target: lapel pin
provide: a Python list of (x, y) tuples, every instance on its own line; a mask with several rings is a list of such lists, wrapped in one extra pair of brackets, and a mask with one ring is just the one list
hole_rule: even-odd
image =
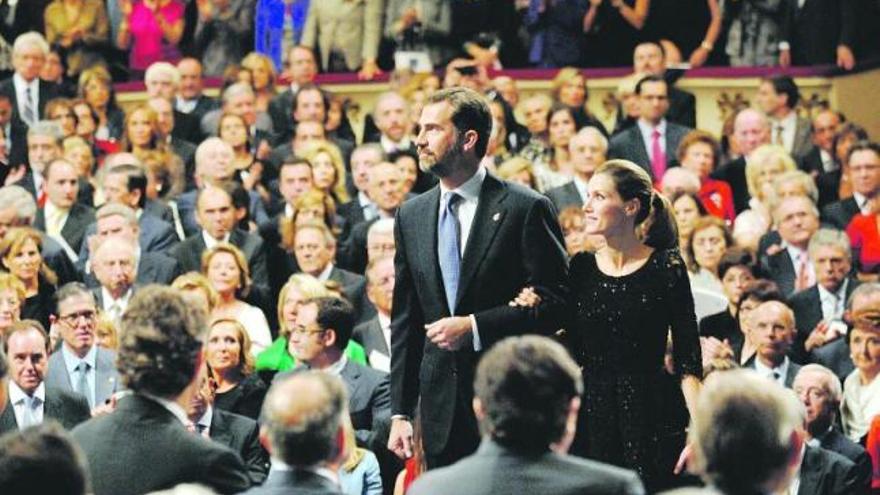
[(493, 216), (492, 218), (495, 222), (499, 221), (500, 217), (501, 217), (500, 213), (496, 212)]

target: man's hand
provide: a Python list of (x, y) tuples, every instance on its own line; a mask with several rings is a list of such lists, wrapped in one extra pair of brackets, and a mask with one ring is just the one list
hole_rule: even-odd
[(27, 172), (27, 166), (23, 164), (19, 165), (19, 166), (11, 168), (9, 172), (4, 181), (4, 185), (11, 185), (17, 183), (23, 179)]
[(688, 469), (690, 462), (693, 457), (693, 449), (692, 444), (688, 443), (680, 454), (675, 466), (673, 473), (677, 475), (683, 472)]
[(362, 67), (358, 73), (358, 78), (361, 80), (371, 80), (377, 76), (382, 74), (382, 72), (379, 68), (375, 60), (370, 59), (364, 61)]
[(114, 412), (117, 406), (117, 399), (115, 395), (113, 395), (103, 404), (95, 407), (91, 412), (91, 416), (95, 417), (108, 414)]
[(854, 55), (851, 49), (846, 45), (838, 45), (836, 52), (837, 57), (836, 62), (837, 66), (846, 70), (852, 70), (856, 62)]
[(447, 350), (457, 350), (461, 345), (462, 341), (461, 337), (472, 330), (470, 317), (464, 316), (455, 316), (441, 319), (429, 324), (425, 325), (426, 333), (427, 337), (436, 345), (442, 349)]
[(391, 425), (388, 443), (388, 449), (394, 453), (398, 457), (403, 460), (410, 458), (413, 454), (413, 429), (412, 424), (408, 420), (401, 418), (393, 418)]
[(714, 337), (700, 337), (700, 342), (702, 353), (702, 359), (704, 366), (714, 359), (732, 359), (734, 355), (732, 347), (727, 339), (722, 341)]

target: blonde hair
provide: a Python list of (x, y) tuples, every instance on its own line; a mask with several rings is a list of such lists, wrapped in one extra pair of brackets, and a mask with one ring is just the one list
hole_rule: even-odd
[(314, 162), (317, 156), (322, 153), (328, 154), (336, 172), (336, 176), (329, 192), (334, 196), (338, 204), (343, 204), (348, 202), (350, 198), (346, 188), (346, 174), (344, 162), (339, 148), (334, 144), (326, 140), (320, 140), (308, 143), (300, 155), (312, 164), (314, 170)]
[(508, 180), (514, 176), (522, 172), (528, 172), (530, 179), (530, 183), (534, 189), (536, 186), (536, 181), (532, 163), (528, 160), (520, 156), (515, 156), (499, 164), (496, 172), (498, 176), (503, 179)]
[(237, 320), (230, 318), (219, 318), (211, 321), (206, 337), (206, 341), (209, 340), (211, 334), (217, 326), (224, 324), (228, 324), (234, 327), (238, 335), (237, 339), (240, 348), (239, 353), (239, 363), (238, 368), (242, 375), (247, 376), (254, 372), (254, 359), (251, 352), (251, 339), (245, 327)]
[(14, 292), (19, 297), (20, 309), (23, 307), (26, 297), (26, 288), (23, 282), (15, 276), (9, 273), (0, 273), (0, 292), (10, 290)]
[(204, 251), (201, 258), (201, 270), (203, 275), (207, 276), (209, 266), (213, 257), (221, 253), (227, 253), (232, 256), (240, 272), (239, 277), (239, 287), (236, 292), (236, 297), (242, 297), (246, 296), (251, 286), (251, 282), (248, 263), (246, 257), (240, 249), (229, 243), (223, 242), (215, 245), (215, 246)]
[[(274, 93), (274, 89), (276, 80), (276, 70), (274, 64), (270, 58), (265, 55), (255, 52), (251, 52), (242, 59), (240, 63), (240, 67), (247, 70), (252, 71), (259, 66), (262, 65), (269, 75), (269, 79), (265, 89), (270, 92)], [(257, 92), (256, 88), (253, 89)]]
[(584, 102), (588, 100), (587, 80), (583, 73), (578, 69), (574, 67), (562, 67), (551, 82), (551, 94), (554, 100), (559, 101), (559, 94), (563, 86), (574, 81), (578, 78), (582, 78), (582, 84), (584, 91)]
[(115, 351), (117, 350), (119, 346), (118, 331), (112, 319), (105, 313), (101, 312), (96, 323), (95, 332), (97, 338), (107, 340), (105, 348)]
[[(30, 227), (17, 227), (8, 230), (4, 237), (0, 240), (0, 257), (5, 265), (6, 259), (19, 253), (27, 241), (33, 241), (36, 247), (37, 251), (41, 253), (41, 263), (39, 269), (39, 273), (47, 284), (54, 285), (57, 283), (57, 276), (51, 268), (46, 263), (42, 255), (42, 249), (43, 243), (41, 233), (35, 229)], [(22, 302), (24, 302), (25, 297), (22, 297)]]
[(746, 165), (745, 172), (748, 190), (751, 197), (761, 199), (763, 202), (761, 184), (758, 183), (760, 173), (764, 168), (779, 165), (783, 166), (783, 172), (796, 170), (796, 164), (789, 154), (782, 146), (771, 144), (767, 144), (758, 147), (752, 152)]
[(295, 290), (301, 294), (303, 301), (315, 298), (332, 296), (331, 292), (326, 285), (313, 276), (303, 273), (299, 273), (291, 276), (281, 289), (278, 296), (277, 303), (277, 311), (279, 327), (279, 336), (286, 338), (289, 334), (290, 329), (284, 328), (283, 307), (288, 294), (291, 290)]
[(192, 271), (179, 276), (172, 281), (172, 287), (181, 291), (190, 291), (201, 290), (205, 295), (209, 306), (207, 309), (208, 313), (212, 312), (219, 302), (219, 295), (205, 275), (201, 273)]

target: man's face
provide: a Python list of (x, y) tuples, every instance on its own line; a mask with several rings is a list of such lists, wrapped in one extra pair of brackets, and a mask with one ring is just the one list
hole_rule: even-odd
[(145, 81), (146, 90), (149, 98), (162, 98), (170, 101), (175, 95), (176, 89), (172, 75), (161, 72), (151, 74)]
[(395, 279), (395, 275), (393, 262), (389, 257), (373, 265), (371, 270), (367, 273), (368, 277), (367, 294), (369, 299), (378, 311), (386, 315), (390, 315)]
[(48, 163), (53, 161), (61, 156), (61, 151), (54, 138), (50, 136), (34, 135), (27, 137), (28, 147), (28, 157), (29, 163), (37, 172), (42, 173)]
[(393, 258), (396, 248), (393, 232), (384, 232), (374, 231), (369, 233), (368, 232), (367, 246), (368, 260), (371, 261), (383, 257), (389, 257)]
[(633, 61), (634, 72), (641, 74), (652, 75), (662, 75), (665, 70), (665, 61), (662, 50), (658, 45), (651, 43), (645, 43), (637, 46), (634, 52)]
[(96, 319), (97, 310), (93, 298), (82, 294), (77, 294), (66, 299), (59, 304), (58, 311), (55, 320), (60, 329), (61, 337), (68, 348), (78, 355), (83, 355), (89, 351), (95, 343)]
[(510, 106), (514, 106), (518, 103), (519, 97), (518, 91), (515, 82), (512, 78), (504, 76), (494, 78), (492, 83), (495, 89)]
[(376, 125), (382, 133), (395, 142), (401, 141), (406, 135), (407, 131), (410, 127), (409, 116), (410, 114), (408, 106), (403, 98), (398, 96), (389, 96), (379, 101), (376, 107), (374, 116)]
[(9, 228), (25, 225), (18, 216), (18, 212), (15, 207), (10, 206), (8, 207), (4, 207), (0, 204), (0, 240), (4, 237)]
[(772, 301), (761, 305), (750, 315), (752, 340), (756, 342), (758, 355), (771, 363), (779, 363), (791, 347), (794, 337), (794, 325), (781, 302)]
[(180, 85), (178, 91), (180, 96), (185, 99), (196, 99), (202, 94), (202, 68), (200, 63), (193, 59), (185, 59), (179, 63), (177, 67), (180, 74)]
[(299, 196), (313, 187), (313, 177), (311, 167), (305, 164), (291, 165), (282, 167), (279, 177), (279, 189), (286, 202), (291, 205)]
[(253, 94), (246, 93), (242, 93), (233, 96), (226, 102), (226, 111), (240, 116), (244, 119), (248, 126), (253, 126), (256, 122), (257, 115), (255, 103), (255, 98)]
[(96, 224), (96, 234), (99, 238), (104, 239), (111, 237), (118, 237), (130, 243), (136, 243), (138, 240), (138, 228), (129, 223), (125, 218), (120, 215), (111, 215), (97, 219)]
[(753, 150), (762, 145), (770, 142), (770, 135), (769, 128), (759, 115), (753, 112), (749, 112), (741, 116), (738, 116), (735, 123), (734, 134), (741, 152), (744, 156), (748, 156)]
[(48, 200), (54, 205), (59, 208), (66, 209), (70, 208), (76, 200), (78, 192), (78, 178), (75, 168), (70, 164), (66, 162), (60, 162), (53, 165), (50, 176), (46, 177), (44, 184)]
[(317, 73), (317, 65), (314, 56), (310, 50), (302, 47), (291, 48), (289, 61), (291, 78), (294, 83), (298, 85), (303, 85), (313, 81)]
[(444, 177), (450, 174), (463, 151), (457, 131), (451, 119), (452, 107), (446, 101), (425, 106), (421, 115), (419, 125), (419, 132), (416, 143), (419, 156), (419, 165), (422, 171), (432, 173), (440, 177)]
[(288, 348), (297, 360), (301, 361), (307, 364), (311, 362), (323, 354), (326, 348), (325, 343), (326, 332), (321, 330), (317, 322), (318, 308), (316, 303), (307, 303), (299, 306), (297, 311), (295, 323), (290, 335)]
[(39, 78), (45, 81), (56, 82), (60, 80), (63, 74), (64, 69), (59, 55), (54, 52), (50, 52), (47, 56), (40, 73)]
[(826, 246), (821, 246), (811, 252), (811, 258), (816, 274), (817, 283), (833, 293), (837, 291), (849, 273), (851, 268), (851, 262), (849, 257), (849, 253), (838, 247), (828, 245)]
[(351, 167), (353, 174), (353, 181), (357, 190), (366, 192), (369, 185), (369, 172), (372, 167), (381, 161), (381, 157), (378, 152), (367, 148), (355, 150), (351, 157)]
[(641, 87), (641, 92), (639, 96), (640, 113), (640, 117), (650, 123), (655, 124), (659, 123), (665, 115), (669, 108), (668, 91), (668, 85), (664, 82), (653, 81), (643, 83)]
[(807, 426), (817, 423), (830, 426), (830, 420), (835, 411), (836, 403), (829, 393), (828, 378), (824, 373), (813, 371), (799, 372), (792, 385), (793, 390), (805, 407)]
[(294, 246), (294, 253), (297, 261), (302, 271), (313, 276), (319, 275), (327, 266), (332, 260), (334, 253), (321, 231), (314, 228), (301, 228), (296, 231)]
[(544, 100), (537, 98), (531, 98), (524, 103), (523, 111), (526, 127), (533, 136), (539, 135), (547, 130), (547, 118), (550, 109)]
[(134, 208), (137, 208), (139, 198), (137, 193), (134, 193), (128, 189), (128, 179), (125, 174), (117, 173), (107, 173), (104, 178), (102, 186), (105, 198), (109, 201)]
[(170, 101), (159, 98), (149, 100), (148, 105), (156, 112), (158, 128), (163, 137), (166, 137), (170, 135), (174, 126), (174, 119), (173, 108)]
[(225, 191), (215, 188), (210, 188), (202, 192), (199, 199), (197, 219), (201, 227), (213, 238), (219, 240), (224, 238), (234, 228), (235, 220), (235, 212), (232, 203), (232, 199)]
[(853, 190), (868, 197), (872, 197), (880, 188), (880, 156), (872, 150), (861, 150), (852, 153), (848, 163), (848, 167), (851, 181), (853, 186)]
[(591, 177), (593, 173), (606, 159), (604, 147), (602, 142), (599, 137), (593, 134), (576, 134), (570, 141), (569, 146), (570, 160), (575, 172), (583, 176)]
[(46, 59), (45, 55), (41, 49), (34, 45), (26, 45), (13, 53), (13, 65), (15, 70), (25, 81), (29, 82), (38, 77), (42, 69)]
[(11, 101), (7, 98), (0, 98), (0, 126), (4, 126), (10, 122), (13, 111)]
[[(93, 270), (98, 281), (110, 292), (115, 295), (124, 294), (133, 285), (135, 277), (135, 258), (133, 246), (129, 245), (120, 249), (100, 248), (93, 261)], [(122, 246), (123, 242), (113, 243)]]
[(209, 148), (205, 154), (205, 161), (197, 163), (197, 171), (206, 182), (214, 183), (229, 179), (234, 173), (234, 155), (231, 149), (227, 146), (218, 144)]
[(371, 168), (369, 174), (370, 179), (369, 182), (368, 195), (379, 209), (390, 212), (395, 210), (403, 202), (404, 196), (402, 179), (399, 168), (388, 162), (383, 162)]
[(771, 115), (786, 106), (787, 97), (783, 94), (777, 93), (772, 83), (765, 81), (759, 85), (756, 99), (759, 108), (767, 115)]
[(306, 90), (298, 92), (296, 96), (296, 109), (293, 115), (296, 122), (314, 122), (323, 123), (326, 116), (326, 109), (323, 96), (319, 90), (315, 89)]
[(799, 247), (805, 246), (819, 227), (818, 219), (808, 199), (801, 197), (795, 197), (784, 200), (777, 210), (777, 225), (781, 238), (789, 243)]
[(35, 330), (28, 330), (14, 333), (8, 339), (8, 352), (9, 366), (11, 378), (25, 394), (31, 395), (43, 381), (47, 367), (47, 359), (46, 342), (42, 335)]
[(295, 154), (299, 154), (309, 143), (324, 140), (326, 135), (323, 125), (321, 123), (314, 121), (305, 121), (297, 124), (292, 144)]
[(837, 112), (825, 111), (818, 114), (813, 120), (813, 142), (816, 146), (829, 153), (833, 153), (832, 148), (834, 136), (840, 123)]
[(208, 377), (207, 369), (204, 365), (198, 374), (198, 387), (195, 393), (191, 397), (186, 409), (187, 415), (191, 421), (196, 421), (203, 415), (206, 410), (208, 405), (213, 404), (217, 386), (216, 382)]

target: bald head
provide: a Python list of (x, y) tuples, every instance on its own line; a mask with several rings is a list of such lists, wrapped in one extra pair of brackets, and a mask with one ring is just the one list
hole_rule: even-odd
[(770, 125), (766, 116), (757, 110), (749, 108), (741, 111), (737, 116), (734, 123), (734, 136), (738, 143), (743, 156), (747, 156), (759, 146), (770, 143)]

